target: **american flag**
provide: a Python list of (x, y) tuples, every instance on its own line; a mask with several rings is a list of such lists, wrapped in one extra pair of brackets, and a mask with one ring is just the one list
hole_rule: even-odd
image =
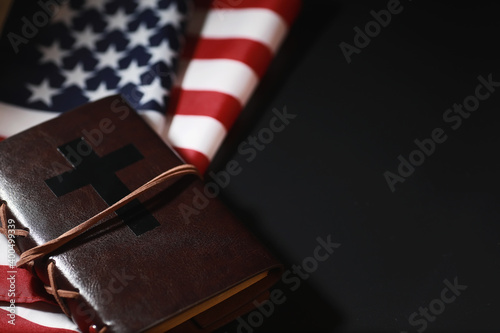
[[(49, 119), (82, 104), (116, 93), (122, 94), (143, 116), (157, 133), (175, 148), (186, 161), (194, 164), (204, 172), (236, 119), (261, 79), (299, 10), (300, 0), (225, 0), (203, 1), (163, 0), (43, 0), (37, 3), (61, 3), (48, 9), (54, 12), (48, 25), (26, 43), (18, 42), (19, 52), (1, 61), (0, 94), (0, 140)], [(17, 269), (16, 288), (16, 326), (8, 323), (9, 303), (7, 273), (9, 269), (7, 255), (7, 240), (0, 236), (0, 331), (19, 332), (80, 332), (75, 324), (65, 316), (45, 293), (40, 283), (27, 270)], [(6, 25), (2, 37), (10, 46), (13, 31)], [(13, 6), (23, 5), (23, 1), (16, 1)]]

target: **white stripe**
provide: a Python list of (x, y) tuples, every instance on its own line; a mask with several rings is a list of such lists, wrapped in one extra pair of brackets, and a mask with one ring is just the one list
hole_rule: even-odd
[(139, 110), (138, 112), (148, 124), (156, 133), (160, 134), (164, 131), (165, 127), (166, 119), (165, 115), (153, 110)]
[[(54, 328), (65, 329), (80, 332), (77, 326), (70, 319), (54, 306), (40, 302), (35, 304), (16, 304), (16, 315), (25, 319), (38, 325)], [(1, 305), (0, 308), (6, 311), (9, 311), (9, 307)]]
[(226, 135), (226, 130), (222, 124), (214, 118), (206, 116), (180, 115), (174, 115), (167, 136), (167, 140), (173, 147), (180, 148), (191, 149), (199, 152), (207, 156), (209, 160), (212, 160)]
[(13, 262), (9, 262), (8, 259), (8, 248), (9, 250), (7, 238), (4, 235), (0, 235), (0, 265), (7, 266), (8, 266), (13, 263), (15, 265), (19, 259), (19, 256), (14, 252)]
[[(60, 113), (49, 112), (45, 111), (28, 109), (0, 102), (0, 136), (4, 137), (8, 137), (13, 135), (49, 120), (57, 117)], [(142, 110), (138, 112), (152, 128), (159, 134), (164, 131), (165, 123), (165, 116), (157, 111), (149, 110)]]
[(32, 110), (0, 102), (0, 136), (7, 137), (18, 133), (43, 122), (51, 119), (57, 117), (60, 113), (48, 112), (44, 111)]
[(181, 88), (185, 90), (202, 91), (214, 91), (227, 94), (239, 100), (242, 105), (246, 104), (252, 93), (259, 81), (258, 77), (250, 67), (243, 63), (238, 61), (226, 59), (214, 59), (209, 60), (193, 59), (180, 70), (179, 84)]
[(200, 35), (205, 38), (224, 39), (248, 39), (259, 42), (266, 45), (274, 54), (287, 33), (288, 27), (285, 21), (276, 13), (269, 9), (257, 8), (251, 8), (249, 9), (212, 9), (207, 12), (206, 10), (198, 10), (194, 12), (191, 22), (188, 26), (188, 33), (194, 35)]

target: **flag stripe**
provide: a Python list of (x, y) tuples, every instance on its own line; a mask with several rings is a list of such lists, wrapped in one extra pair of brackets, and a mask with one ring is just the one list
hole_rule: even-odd
[(246, 64), (261, 78), (264, 74), (268, 66), (272, 59), (272, 54), (269, 48), (258, 42), (244, 39), (210, 39), (191, 36), (187, 38), (186, 46), (181, 58), (190, 59), (229, 59), (239, 61)]
[[(32, 332), (56, 332), (61, 333), (80, 332), (75, 324), (59, 310), (59, 307), (47, 305), (45, 306), (26, 304), (20, 305), (16, 303), (16, 317), (15, 326), (9, 326), (16, 329), (16, 332), (23, 332), (27, 333)], [(9, 307), (1, 304), (0, 309), (1, 322), (3, 325), (4, 319), (6, 325), (3, 327), (9, 327), (6, 322), (8, 317)]]
[(165, 129), (165, 123), (166, 119), (165, 115), (153, 110), (141, 110), (137, 112), (142, 116), (142, 117), (150, 126), (153, 130), (159, 134), (161, 134)]
[[(226, 134), (249, 99), (288, 31), (288, 27), (298, 14), (300, 0), (281, 1), (273, 0), (217, 1), (195, 0), (197, 8), (188, 25), (188, 36), (179, 71), (179, 79), (170, 104), (170, 113), (175, 116), (190, 116), (182, 119), (182, 126), (172, 123), (166, 138), (186, 160), (202, 156), (210, 162), (221, 145)], [(207, 120), (199, 120), (198, 117), (211, 117), (224, 127), (225, 131), (211, 129), (201, 133), (191, 132), (194, 137), (189, 139), (176, 139), (184, 135), (183, 131), (193, 126), (197, 128), (199, 123)], [(207, 168), (199, 168), (202, 173)], [(202, 136), (206, 132), (208, 137)]]
[(220, 39), (247, 39), (257, 41), (268, 47), (274, 53), (288, 30), (288, 24), (275, 12), (268, 9), (252, 8), (235, 10), (233, 9), (212, 9), (208, 11), (202, 10), (195, 10), (191, 21), (188, 25), (188, 35), (199, 35), (205, 38)]
[(228, 0), (195, 0), (195, 4), (197, 8), (228, 9), (260, 8), (272, 10), (282, 17), (289, 26), (293, 23), (301, 4), (300, 0)]
[[(8, 126), (0, 126), (0, 140), (18, 133), (44, 122), (54, 118), (62, 113), (50, 112), (39, 110), (28, 109), (0, 102), (0, 118), (2, 122), (10, 125)], [(141, 110), (139, 112), (147, 123), (158, 133), (163, 133), (165, 126), (165, 115), (153, 110)]]
[(7, 137), (18, 133), (38, 124), (56, 117), (60, 114), (58, 113), (36, 110), (32, 110), (0, 102), (0, 118), (2, 124), (8, 124), (8, 126), (0, 126), (0, 136)]
[(229, 130), (239, 115), (242, 106), (238, 100), (231, 96), (222, 93), (201, 91), (190, 91), (178, 89), (175, 89), (171, 96), (171, 101), (172, 105), (176, 110), (176, 115), (208, 116), (213, 118), (220, 122), (224, 126), (226, 130)]
[[(6, 237), (0, 234), (0, 249), (2, 249), (0, 256), (0, 282), (0, 301), (4, 301), (8, 302), (12, 299), (15, 299), (16, 303), (26, 303), (43, 302), (55, 304), (53, 302), (45, 292), (41, 281), (37, 279), (27, 270), (23, 268), (11, 267), (11, 265), (15, 265), (19, 259), (17, 253), (11, 251)], [(7, 291), (10, 289), (11, 281), (6, 279), (12, 275), (14, 275), (15, 280), (13, 281), (16, 288), (14, 295), (11, 294)], [(12, 258), (8, 258), (10, 254)]]
[(210, 160), (203, 154), (196, 150), (190, 149), (181, 148), (177, 147), (176, 150), (182, 158), (196, 165), (202, 175), (206, 171), (210, 163)]
[[(0, 301), (10, 301), (13, 297), (17, 303), (26, 303), (43, 302), (55, 304), (53, 301), (43, 288), (42, 282), (34, 277), (31, 272), (23, 268), (11, 267), (13, 265), (20, 259), (17, 253), (10, 251), (7, 238), (0, 234), (0, 249), (2, 249), (0, 256)], [(11, 281), (6, 278), (12, 275), (14, 275), (16, 288), (15, 295), (11, 295), (7, 292), (10, 288)], [(10, 254), (12, 257), (8, 258)]]
[(223, 59), (193, 59), (188, 66), (181, 65), (179, 76), (180, 77), (179, 84), (183, 90), (200, 91), (214, 91), (227, 94), (237, 99), (242, 105), (246, 104), (259, 80), (257, 76), (250, 67), (245, 64), (238, 61)]
[(227, 133), (227, 131), (221, 123), (212, 117), (202, 116), (178, 115), (174, 115), (168, 133), (167, 139), (174, 147), (179, 148), (196, 150), (204, 155), (210, 160), (214, 157), (217, 149)]
[[(0, 276), (5, 277), (5, 278), (0, 279), (0, 301), (4, 301), (8, 302), (12, 299), (14, 299), (16, 303), (32, 303), (41, 302), (50, 303), (56, 305), (56, 303), (50, 300), (43, 289), (40, 281), (34, 277), (32, 273), (25, 269), (20, 268), (16, 268), (14, 272), (11, 270), (9, 266), (0, 266)], [(6, 279), (11, 276), (15, 276), (15, 286), (24, 286), (21, 288), (16, 288), (15, 293), (9, 293), (10, 287), (10, 280)]]

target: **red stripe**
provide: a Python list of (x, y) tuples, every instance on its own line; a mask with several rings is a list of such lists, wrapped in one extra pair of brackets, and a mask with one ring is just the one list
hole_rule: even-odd
[(251, 67), (259, 77), (263, 76), (273, 57), (270, 49), (264, 45), (255, 41), (243, 39), (212, 39), (189, 36), (187, 40), (182, 57), (186, 59), (229, 59), (239, 61), (244, 63)]
[(0, 328), (7, 328), (7, 332), (16, 333), (74, 333), (76, 331), (59, 328), (53, 328), (39, 325), (16, 315), (15, 318), (15, 325), (9, 324), (9, 312), (2, 309), (0, 309)]
[(15, 274), (9, 273), (8, 272), (13, 270), (8, 266), (0, 265), (0, 276), (2, 277), (0, 280), (0, 301), (4, 301), (9, 302), (12, 297), (9, 294), (11, 281), (6, 279), (14, 274), (15, 298), (16, 303), (26, 303), (43, 302), (52, 304), (56, 304), (46, 292), (41, 281), (35, 278), (28, 270), (21, 268), (14, 268)]
[(229, 130), (236, 120), (242, 109), (240, 102), (233, 97), (229, 95), (213, 91), (190, 91), (177, 88), (172, 91), (170, 98), (171, 98), (169, 108), (177, 115), (188, 115), (209, 116), (221, 122), (226, 129)]
[(279, 14), (287, 23), (289, 27), (295, 19), (301, 7), (301, 0), (195, 0), (195, 6), (204, 8), (227, 9), (263, 8), (269, 9)]
[(1, 137), (0, 135), (0, 141), (4, 140), (5, 138), (6, 137)]
[(200, 174), (204, 174), (207, 169), (210, 162), (210, 161), (207, 156), (197, 151), (189, 149), (174, 147), (175, 149), (179, 154), (186, 162), (191, 163), (197, 167), (200, 173)]

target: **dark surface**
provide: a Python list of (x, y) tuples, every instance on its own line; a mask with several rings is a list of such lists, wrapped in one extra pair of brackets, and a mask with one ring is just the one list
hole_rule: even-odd
[[(254, 313), (224, 328), (220, 332), (304, 332), (500, 332), (500, 293), (500, 211), (498, 207), (498, 148), (500, 143), (497, 115), (500, 111), (500, 88), (479, 105), (478, 109), (455, 130), (442, 118), (445, 112), (475, 92), (479, 74), (500, 82), (499, 5), (494, 2), (446, 2), (400, 1), (403, 8), (379, 34), (348, 63), (339, 46), (342, 41), (353, 45), (356, 25), (362, 29), (372, 18), (369, 11), (387, 9), (387, 1), (361, 3), (306, 0), (302, 13), (267, 75), (215, 160), (213, 171), (221, 171), (229, 160), (236, 160), (244, 170), (223, 190), (222, 199), (231, 205), (250, 228), (274, 250), (289, 270), (313, 255), (319, 237), (341, 244), (327, 260), (322, 262), (299, 284), (283, 281), (275, 287), (284, 292), (285, 302), (276, 305), (267, 317)], [(417, 147), (413, 141), (428, 139), (435, 128), (441, 128), (447, 137), (420, 166), (391, 192), (384, 176), (385, 171), (397, 173), (399, 154), (406, 158)], [(250, 161), (250, 154), (237, 150), (240, 144), (248, 148), (249, 137), (269, 127), (274, 108), (281, 110), (285, 107), (297, 117)], [(448, 304), (440, 302), (445, 280), (452, 282), (468, 286)], [(408, 317), (431, 304), (437, 313), (424, 323), (419, 313), (411, 324)], [(446, 290), (445, 297), (453, 296)]]

